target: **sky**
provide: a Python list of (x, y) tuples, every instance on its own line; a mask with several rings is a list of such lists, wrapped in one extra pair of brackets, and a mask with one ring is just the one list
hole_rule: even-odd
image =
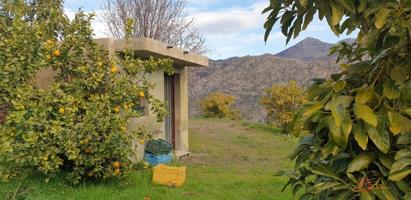
[[(259, 55), (267, 53), (274, 54), (278, 53), (294, 45), (307, 37), (313, 37), (329, 43), (334, 43), (347, 38), (356, 36), (352, 36), (343, 35), (339, 37), (335, 36), (329, 29), (326, 21), (313, 20), (309, 27), (295, 39), (290, 41), (288, 45), (285, 44), (285, 38), (282, 34), (278, 25), (273, 28), (271, 35), (267, 43), (263, 41), (264, 31), (263, 25), (265, 21), (265, 16), (261, 15), (262, 10), (269, 4), (269, 0), (187, 0), (187, 5), (186, 10), (188, 17), (195, 19), (195, 26), (201, 33), (205, 39), (207, 48), (211, 50), (207, 55), (211, 60), (224, 59), (238, 56), (255, 55)], [(70, 17), (73, 17), (75, 12), (80, 8), (86, 12), (96, 12), (96, 17), (92, 24), (97, 38), (106, 37), (111, 37), (102, 18), (104, 0), (65, 0), (65, 13)]]

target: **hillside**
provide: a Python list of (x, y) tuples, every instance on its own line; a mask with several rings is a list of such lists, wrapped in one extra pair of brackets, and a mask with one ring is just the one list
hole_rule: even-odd
[(189, 91), (190, 115), (194, 116), (199, 114), (199, 109), (198, 102), (208, 94), (212, 92), (222, 92), (234, 95), (238, 98), (236, 106), (240, 109), (246, 119), (256, 121), (262, 121), (264, 118), (264, 110), (258, 105), (258, 101), (264, 89), (274, 84), (282, 83), (286, 83), (291, 80), (296, 80), (300, 85), (304, 87), (308, 85), (311, 79), (316, 78), (325, 78), (339, 70), (332, 59), (328, 58), (328, 50), (334, 44), (325, 43), (313, 38), (307, 38), (294, 46), (276, 55), (268, 54), (257, 56), (236, 57), (223, 60), (211, 61), (209, 68), (196, 68), (190, 69)]

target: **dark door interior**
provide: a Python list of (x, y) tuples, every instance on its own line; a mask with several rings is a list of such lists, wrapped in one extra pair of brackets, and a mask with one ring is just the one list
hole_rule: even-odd
[(165, 130), (166, 140), (172, 144), (175, 149), (175, 112), (176, 114), (175, 107), (175, 95), (176, 91), (175, 87), (176, 87), (175, 79), (176, 79), (174, 75), (165, 75), (164, 79), (165, 79), (164, 83), (166, 84), (164, 85), (165, 91), (165, 100), (167, 104), (167, 108), (168, 114), (165, 121)]

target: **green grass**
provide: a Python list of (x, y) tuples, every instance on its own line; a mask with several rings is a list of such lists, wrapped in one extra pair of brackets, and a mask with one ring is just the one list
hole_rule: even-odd
[(276, 133), (281, 133), (283, 130), (280, 128), (274, 127), (264, 124), (261, 123), (247, 122), (242, 123), (246, 126), (247, 126), (253, 129), (269, 132)]
[(68, 184), (61, 178), (52, 179), (47, 185), (42, 177), (32, 177), (22, 180), (14, 180), (9, 183), (1, 183), (0, 188), (0, 199), (29, 199), (65, 199), (78, 199), (85, 200), (104, 199), (141, 200), (145, 197), (149, 197), (154, 200), (244, 200), (262, 200), (269, 199), (278, 200), (293, 199), (289, 191), (283, 193), (280, 191), (288, 177), (276, 176), (279, 171), (290, 171), (292, 164), (286, 157), (290, 154), (296, 143), (296, 139), (290, 138), (268, 129), (245, 125), (244, 123), (227, 120), (199, 119), (190, 120), (190, 148), (192, 155), (187, 159), (176, 164), (188, 166), (187, 182), (180, 188), (172, 188), (160, 186), (156, 186), (151, 183), (151, 175), (147, 172), (133, 172), (122, 180), (112, 179), (97, 183), (92, 182), (84, 183), (74, 187)]

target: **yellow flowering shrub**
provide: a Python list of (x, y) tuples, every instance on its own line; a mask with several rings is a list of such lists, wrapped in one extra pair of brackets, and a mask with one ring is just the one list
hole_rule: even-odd
[(295, 81), (291, 81), (285, 85), (274, 85), (266, 89), (264, 94), (261, 98), (259, 102), (266, 110), (266, 120), (267, 124), (274, 126), (278, 124), (282, 126), (282, 127), (286, 127), (293, 119), (293, 113), (298, 107), (301, 104), (306, 100), (303, 94), (303, 89), (299, 87)]
[(218, 92), (210, 94), (200, 102), (201, 109), (203, 117), (208, 118), (228, 118), (236, 120), (241, 118), (240, 115), (240, 111), (235, 109), (233, 109), (233, 105), (237, 99), (233, 96)]

